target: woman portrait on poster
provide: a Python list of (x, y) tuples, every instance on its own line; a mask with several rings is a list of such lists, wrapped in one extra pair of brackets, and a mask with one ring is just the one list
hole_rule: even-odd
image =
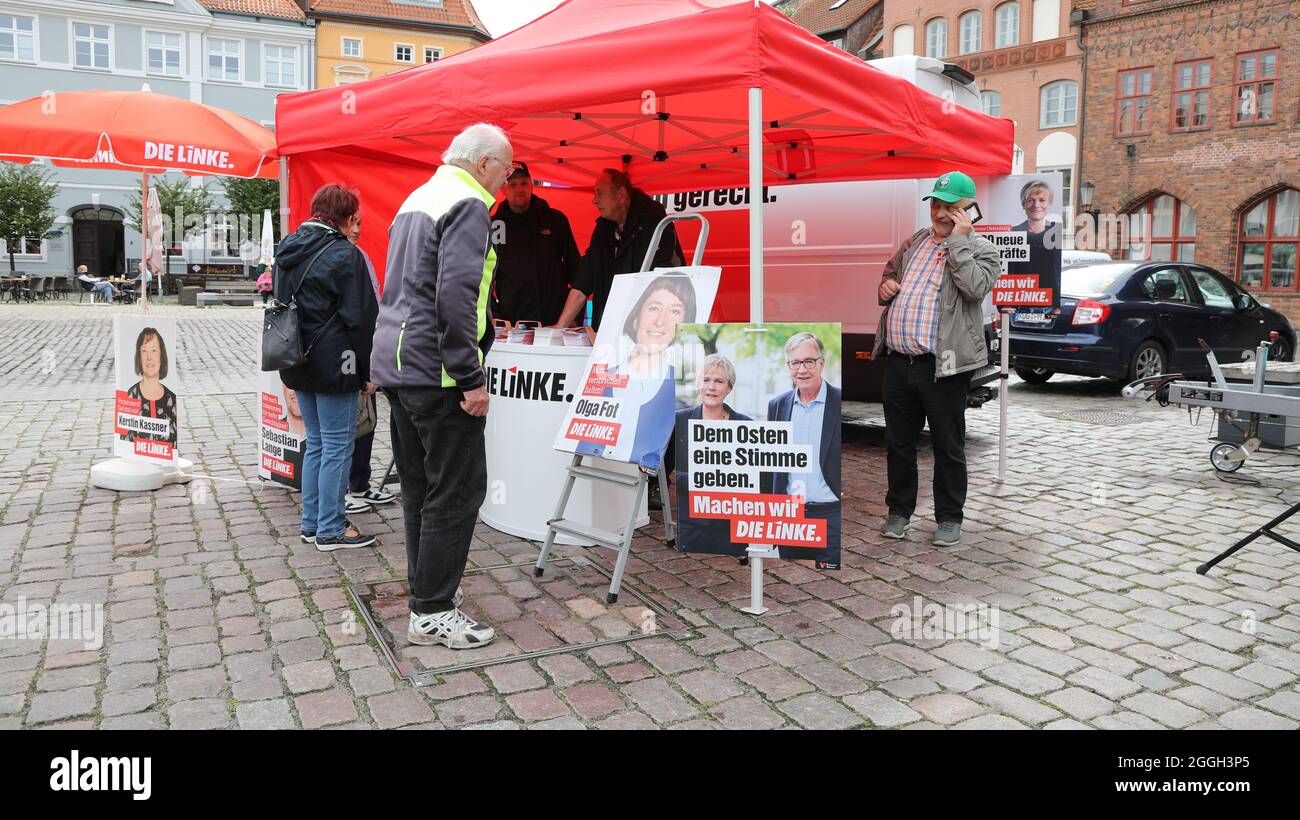
[(702, 361), (697, 379), (698, 406), (676, 410), (674, 438), (676, 461), (677, 510), (679, 527), (678, 549), (684, 551), (741, 556), (746, 555), (746, 545), (731, 542), (729, 520), (692, 518), (689, 513), (689, 429), (691, 420), (718, 421), (752, 421), (751, 417), (736, 411), (725, 402), (736, 386), (737, 375), (733, 362), (719, 354), (711, 354)]
[(165, 441), (175, 445), (177, 441), (177, 401), (175, 393), (165, 386), (162, 381), (168, 375), (169, 361), (165, 343), (159, 331), (152, 327), (145, 327), (139, 334), (135, 343), (134, 372), (141, 378), (126, 391), (128, 397), (141, 401), (140, 416), (171, 421), (168, 436), (158, 436), (145, 433), (128, 433), (126, 438), (132, 442), (138, 439)]
[(1026, 216), (1025, 221), (1013, 227), (1012, 231), (1026, 233), (1030, 253), (1028, 262), (1011, 262), (1008, 266), (1008, 274), (1039, 274), (1050, 267), (1059, 266), (1060, 253), (1062, 246), (1060, 221), (1049, 212), (1053, 202), (1053, 191), (1046, 181), (1034, 180), (1022, 186), (1020, 193), (1020, 204)]
[(300, 441), (305, 438), (306, 433), (304, 420), (297, 400), (297, 396), (294, 390), (282, 384), (284, 397), (285, 418), (290, 433), (297, 437)]
[(672, 357), (677, 325), (696, 320), (696, 295), (690, 279), (684, 275), (662, 275), (651, 281), (624, 320), (620, 350), (627, 352), (607, 373), (628, 376), (626, 387), (606, 388), (603, 397), (619, 399), (640, 407), (633, 436), (622, 436), (613, 448), (582, 441), (575, 447), (578, 454), (604, 457), (641, 465), (649, 455), (652, 463), (657, 469), (658, 459), (672, 432), (675, 370)]

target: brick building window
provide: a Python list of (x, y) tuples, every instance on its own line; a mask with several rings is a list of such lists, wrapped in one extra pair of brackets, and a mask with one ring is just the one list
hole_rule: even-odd
[(1244, 287), (1266, 290), (1297, 290), (1297, 247), (1300, 242), (1300, 191), (1284, 189), (1262, 200), (1246, 212), (1241, 219), (1240, 237), (1239, 280)]
[(1161, 260), (1190, 262), (1195, 260), (1195, 246), (1197, 227), (1196, 210), (1169, 194), (1157, 194), (1130, 212), (1130, 233), (1129, 258), (1136, 260)]
[(1173, 114), (1172, 129), (1176, 131), (1188, 131), (1209, 128), (1211, 71), (1212, 59), (1205, 59), (1178, 63), (1174, 65), (1172, 110)]
[(1015, 2), (1007, 2), (995, 8), (995, 48), (1002, 48), (1017, 45), (1019, 41), (1020, 25), (1019, 4)]
[(1152, 68), (1148, 67), (1119, 72), (1117, 79), (1116, 110), (1116, 135), (1138, 135), (1150, 133), (1150, 111), (1152, 104)]
[(948, 31), (946, 18), (936, 18), (926, 23), (926, 57), (942, 59), (948, 56), (946, 52)]
[(1068, 80), (1062, 80), (1045, 85), (1041, 91), (1040, 108), (1040, 128), (1050, 128), (1076, 125), (1077, 120), (1078, 83)]
[(1234, 124), (1252, 124), (1275, 121), (1274, 98), (1278, 64), (1278, 49), (1238, 54), (1236, 60), (1236, 71), (1234, 79)]
[(994, 91), (981, 91), (980, 96), (982, 109), (985, 114), (997, 117), (1001, 117), (1001, 97), (1000, 92)]
[(962, 15), (959, 19), (959, 54), (965, 54), (979, 52), (982, 48), (982, 16), (980, 11), (974, 10)]

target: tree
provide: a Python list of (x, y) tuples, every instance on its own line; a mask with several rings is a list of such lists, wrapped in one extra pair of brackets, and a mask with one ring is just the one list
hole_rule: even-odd
[(9, 252), (10, 273), (15, 273), (16, 265), (15, 255), (22, 250), (19, 246), (25, 237), (42, 237), (53, 225), (55, 214), (51, 204), (57, 192), (57, 185), (50, 181), (47, 169), (37, 165), (20, 165), (0, 162), (0, 236)]
[[(163, 239), (164, 271), (170, 272), (169, 260), (173, 248), (179, 246), (188, 233), (203, 230), (207, 214), (214, 208), (214, 199), (207, 187), (192, 187), (189, 179), (184, 176), (170, 183), (162, 176), (153, 176), (150, 180), (151, 185), (157, 193), (164, 230)], [(137, 191), (131, 195), (126, 206), (125, 223), (136, 231), (140, 230), (142, 208), (141, 193)]]
[(232, 213), (260, 218), (265, 210), (269, 210), (275, 218), (279, 213), (280, 197), (279, 180), (257, 179), (247, 179), (232, 177), (223, 177), (221, 182)]

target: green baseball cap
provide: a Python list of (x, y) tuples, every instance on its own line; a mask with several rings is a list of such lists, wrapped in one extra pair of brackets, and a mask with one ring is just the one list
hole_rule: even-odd
[(976, 194), (976, 186), (973, 180), (966, 174), (956, 171), (952, 171), (944, 174), (937, 179), (930, 194), (922, 197), (922, 201), (933, 198), (950, 203), (954, 203), (965, 198), (974, 198)]

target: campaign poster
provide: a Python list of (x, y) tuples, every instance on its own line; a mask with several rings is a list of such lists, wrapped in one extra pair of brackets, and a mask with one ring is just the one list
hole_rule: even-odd
[(984, 218), (974, 226), (977, 233), (994, 244), (1001, 254), (1002, 273), (996, 282), (992, 294), (993, 305), (999, 308), (1014, 308), (1044, 315), (1059, 306), (1062, 259), (1062, 174), (1057, 171), (1034, 174), (1013, 175), (991, 180), (976, 200)]
[(677, 374), (674, 430), (676, 506), (679, 526), (678, 547), (680, 551), (741, 556), (746, 554), (814, 561), (818, 569), (840, 569), (841, 536), (841, 418), (842, 332), (840, 323), (781, 323), (777, 324), (692, 324), (678, 328), (683, 363)]
[(177, 365), (177, 332), (175, 320), (171, 318), (123, 314), (114, 316), (115, 386), (114, 431), (114, 456), (156, 464), (173, 464), (177, 457), (178, 430)]
[(305, 426), (295, 392), (282, 383), (279, 371), (258, 371), (259, 451), (259, 478), (301, 491), (301, 474), (306, 435)]
[(680, 324), (707, 322), (718, 288), (722, 269), (715, 267), (679, 267), (615, 276), (599, 331), (575, 396), (556, 438), (554, 449), (658, 469), (673, 429), (674, 387), (681, 364), (676, 332)]

